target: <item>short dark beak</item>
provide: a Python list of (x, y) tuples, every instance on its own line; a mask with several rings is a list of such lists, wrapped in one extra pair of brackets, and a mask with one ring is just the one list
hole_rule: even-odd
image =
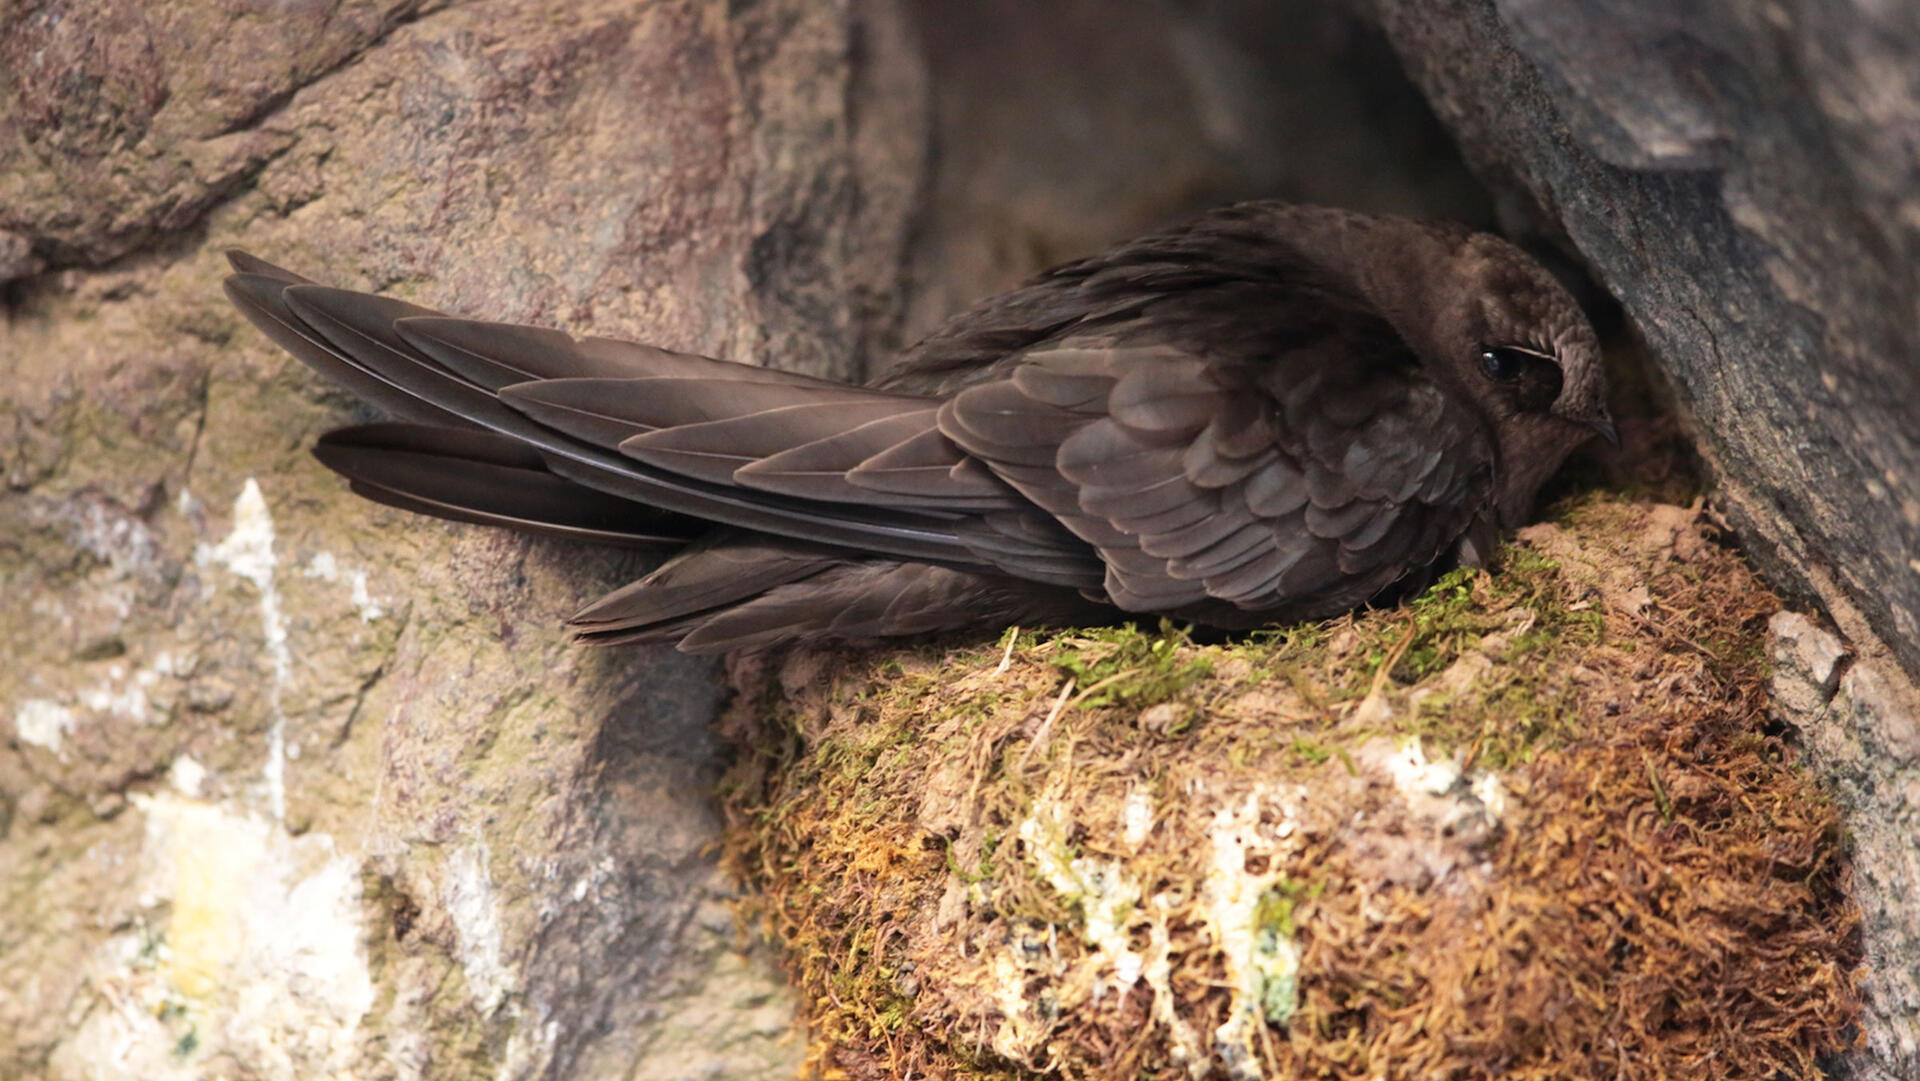
[(1604, 439), (1615, 448), (1620, 447), (1620, 440), (1612, 418), (1603, 412), (1596, 418), (1579, 422)]

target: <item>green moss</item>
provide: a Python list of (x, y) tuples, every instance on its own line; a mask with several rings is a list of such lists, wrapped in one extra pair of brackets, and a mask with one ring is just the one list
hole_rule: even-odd
[(1119, 705), (1142, 709), (1168, 701), (1212, 672), (1212, 659), (1195, 655), (1186, 632), (1165, 619), (1152, 634), (1133, 624), (1081, 632), (1056, 638), (1050, 663), (1075, 680), (1078, 691), (1072, 703), (1089, 708)]

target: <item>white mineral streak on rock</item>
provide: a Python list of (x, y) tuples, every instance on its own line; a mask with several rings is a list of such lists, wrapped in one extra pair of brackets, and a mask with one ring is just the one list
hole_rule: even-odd
[(459, 941), (458, 955), (465, 972), (472, 1000), (482, 1012), (492, 1012), (515, 982), (503, 962), (503, 940), (497, 898), (491, 880), (489, 847), (481, 840), (455, 848), (449, 859), (440, 897), (455, 926)]
[(219, 544), (198, 546), (195, 557), (198, 564), (218, 563), (255, 586), (258, 594), (262, 634), (272, 673), (269, 695), (270, 720), (267, 761), (262, 769), (270, 808), (275, 820), (283, 820), (286, 812), (285, 770), (287, 761), (285, 719), (281, 698), (292, 669), (285, 622), (274, 577), (277, 560), (273, 550), (275, 535), (271, 514), (255, 479), (249, 476), (234, 503), (232, 531)]
[(310, 558), (304, 573), (308, 576), (332, 583), (346, 581), (349, 587), (349, 599), (363, 623), (370, 623), (381, 618), (385, 614), (382, 605), (370, 595), (367, 572), (363, 569), (343, 570), (332, 552), (317, 552)]
[(531, 1076), (533, 1064), (548, 1058), (559, 1033), (558, 1021), (550, 1021), (533, 1034), (530, 1026), (518, 1026), (509, 1036), (505, 1050), (500, 1056), (494, 1076), (497, 1081), (510, 1081)]
[(141, 1077), (164, 1081), (203, 1077), (214, 1062), (261, 1079), (350, 1079), (358, 1049), (358, 1027), (376, 997), (362, 942), (359, 860), (336, 853), (331, 838), (317, 832), (289, 838), (274, 823), (164, 791), (131, 799), (147, 818), (141, 872), (142, 904), (154, 910), (152, 922), (111, 942), (98, 1007), (88, 1014), (57, 1054), (74, 1076)]

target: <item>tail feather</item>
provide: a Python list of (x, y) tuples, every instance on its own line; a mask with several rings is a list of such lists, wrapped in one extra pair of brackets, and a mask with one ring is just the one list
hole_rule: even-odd
[(380, 503), (448, 519), (621, 546), (646, 547), (683, 544), (704, 529), (704, 524), (585, 487), (551, 473), (539, 453), (507, 437), (484, 431), (387, 422), (354, 426), (329, 432), (316, 443), (313, 454), (325, 465), (349, 479), (355, 491)]
[(808, 578), (846, 559), (843, 553), (827, 548), (816, 548), (742, 534), (718, 534), (672, 558), (649, 575), (608, 594), (571, 617), (568, 624), (584, 637), (604, 636), (665, 624), (759, 595), (767, 590)]
[[(312, 285), (287, 283), (291, 275), (240, 274), (229, 280), (242, 311), (293, 354), (384, 408), (405, 417), (448, 427), (480, 427), (523, 441), (543, 454), (552, 472), (571, 481), (623, 498), (737, 527), (908, 558), (981, 566), (986, 562), (968, 551), (952, 531), (954, 515), (849, 504), (833, 505), (775, 495), (737, 485), (709, 483), (652, 467), (574, 438), (508, 407), (482, 383), (468, 380), (413, 346), (394, 326), (395, 320), (437, 317), (437, 313), (401, 302)], [(653, 351), (683, 372), (701, 366), (747, 372), (762, 370)], [(647, 351), (619, 350), (601, 341), (590, 351), (601, 357), (618, 356), (633, 364)], [(557, 338), (536, 336), (551, 354)], [(752, 375), (745, 383), (765, 386), (764, 376)], [(788, 380), (828, 386), (803, 376)], [(508, 338), (508, 349), (528, 339)], [(486, 377), (492, 382), (501, 377), (497, 369)]]
[(768, 647), (787, 641), (811, 639), (857, 640), (940, 633), (977, 627), (1015, 624), (1028, 626), (1089, 624), (1109, 621), (1116, 613), (1072, 593), (946, 568), (872, 560), (836, 565), (799, 582), (775, 587), (755, 598), (718, 609), (705, 619), (685, 621), (663, 630), (677, 640), (679, 650), (692, 653), (721, 653)]

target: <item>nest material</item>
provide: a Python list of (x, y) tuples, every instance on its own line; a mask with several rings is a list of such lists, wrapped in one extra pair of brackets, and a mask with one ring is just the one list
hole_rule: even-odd
[(807, 1013), (814, 1071), (827, 1077), (1322, 1078), (1764, 1078), (1814, 1075), (1816, 1058), (1853, 1039), (1857, 945), (1835, 812), (1766, 721), (1763, 621), (1778, 605), (1735, 555), (1705, 540), (1695, 510), (1591, 497), (1510, 545), (1498, 574), (1456, 572), (1411, 604), (1203, 648), (1169, 627), (1006, 637), (998, 647), (796, 654), (747, 674), (730, 722), (744, 753), (724, 789), (728, 857), (785, 949)]

